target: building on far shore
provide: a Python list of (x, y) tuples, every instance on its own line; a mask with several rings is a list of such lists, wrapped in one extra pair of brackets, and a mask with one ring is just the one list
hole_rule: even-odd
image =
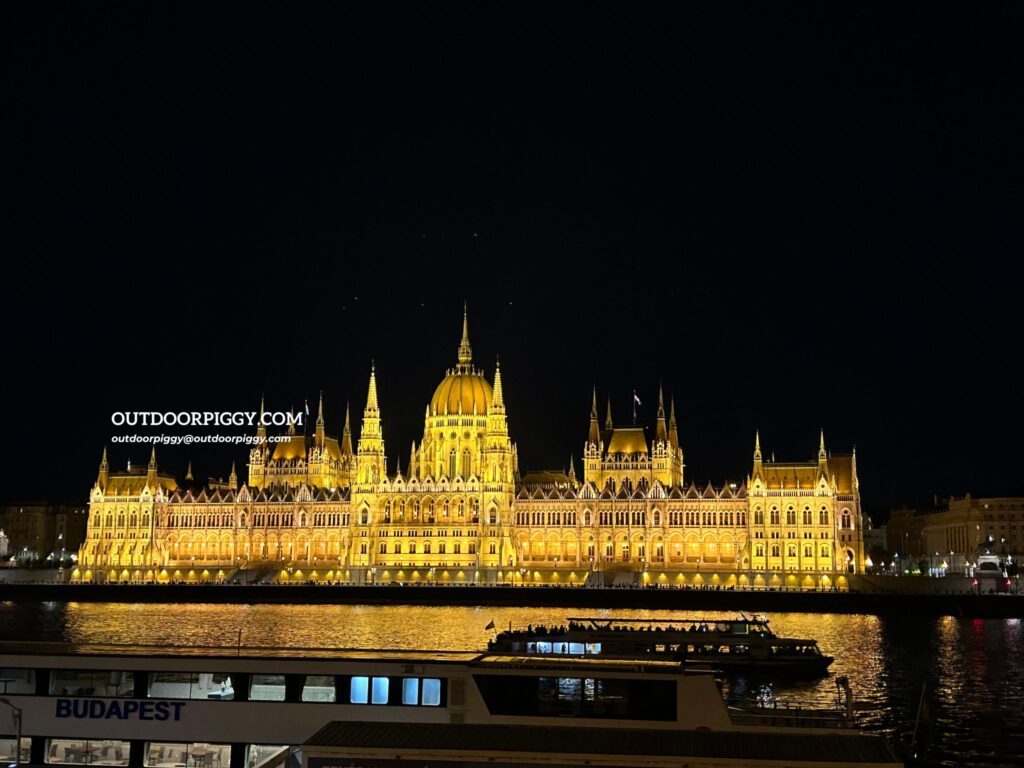
[(1017, 561), (1024, 555), (1024, 497), (995, 497), (975, 498), (968, 494), (961, 498), (937, 499), (933, 509), (898, 509), (891, 513), (886, 529), (887, 548), (900, 563), (901, 572), (918, 569), (923, 561), (928, 566), (921, 571), (934, 575), (970, 573), (982, 545), (999, 555)]
[(651, 427), (613, 420), (610, 401), (602, 424), (594, 392), (578, 478), (574, 460), (567, 470), (520, 475), (518, 447), (510, 437), (500, 368), (496, 366), (492, 384), (473, 363), (465, 315), (456, 365), (448, 370), (426, 406), (422, 440), (412, 444), (404, 467), (397, 461), (388, 466), (375, 368), (371, 367), (366, 404), (357, 441), (347, 411), (340, 438), (327, 434), (322, 396), (314, 433), (270, 436), (259, 426), (244, 480), (233, 465), (226, 483), (199, 485), (159, 470), (154, 450), (147, 465), (112, 470), (105, 450), (90, 496), (88, 534), (72, 579), (91, 582), (248, 581), (378, 583), (457, 583), (733, 587), (846, 588), (847, 576), (865, 567), (856, 454), (829, 454), (821, 433), (817, 453), (806, 461), (778, 462), (764, 458), (758, 435), (746, 479), (718, 487), (686, 481), (674, 400), (666, 402), (659, 387), (656, 421)]
[(0, 510), (0, 526), (6, 537), (6, 553), (0, 554), (9, 558), (14, 557), (18, 564), (38, 563), (48, 559), (57, 565), (62, 558), (67, 561), (76, 552), (85, 540), (88, 518), (86, 505), (53, 504), (40, 501), (6, 504)]

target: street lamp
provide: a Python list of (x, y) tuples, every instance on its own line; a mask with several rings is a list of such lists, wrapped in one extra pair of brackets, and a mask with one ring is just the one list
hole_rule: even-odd
[(15, 767), (20, 768), (21, 760), (21, 745), (22, 723), (22, 709), (13, 705), (7, 698), (0, 698), (0, 704), (4, 704), (12, 710), (12, 718), (15, 725), (16, 732), (15, 749)]

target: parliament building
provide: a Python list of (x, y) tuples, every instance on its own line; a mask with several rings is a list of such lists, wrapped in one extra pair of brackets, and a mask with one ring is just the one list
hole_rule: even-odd
[(239, 581), (380, 584), (458, 584), (834, 588), (847, 588), (847, 575), (863, 568), (862, 516), (855, 454), (830, 454), (821, 435), (816, 459), (792, 463), (764, 459), (757, 436), (747, 482), (718, 488), (687, 481), (673, 402), (666, 409), (661, 389), (654, 428), (614, 423), (610, 401), (602, 422), (594, 392), (579, 478), (573, 460), (566, 470), (520, 474), (517, 448), (509, 433), (500, 367), (496, 365), (492, 383), (473, 363), (465, 314), (456, 365), (447, 371), (426, 407), (422, 440), (413, 443), (404, 469), (397, 461), (389, 474), (375, 369), (371, 366), (367, 396), (357, 441), (347, 411), (341, 437), (327, 435), (322, 396), (313, 434), (298, 434), (294, 427), (272, 441), (259, 426), (244, 483), (233, 467), (227, 481), (195, 484), (190, 468), (183, 482), (159, 470), (154, 450), (147, 465), (112, 471), (105, 450), (89, 500), (88, 531), (71, 578), (85, 582)]

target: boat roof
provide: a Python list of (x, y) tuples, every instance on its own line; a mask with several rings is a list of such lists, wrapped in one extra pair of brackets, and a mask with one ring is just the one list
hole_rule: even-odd
[(119, 657), (168, 658), (184, 657), (203, 658), (327, 660), (364, 660), (427, 662), (470, 663), (485, 655), (479, 651), (368, 649), (352, 648), (320, 648), (249, 646), (149, 645), (137, 644), (0, 641), (0, 656), (13, 655), (92, 657), (114, 656)]
[(516, 668), (627, 672), (639, 671), (681, 674), (685, 667), (680, 661), (642, 660), (560, 656), (547, 658), (535, 656), (500, 654), (478, 651), (311, 648), (248, 646), (192, 646), (47, 642), (0, 641), (0, 658), (12, 656), (61, 657), (105, 657), (150, 659), (167, 658), (180, 658), (250, 660), (283, 660), (314, 661), (319, 660), (462, 664), (487, 668)]
[(306, 741), (303, 750), (307, 754), (333, 748), (386, 749), (391, 756), (402, 750), (459, 751), (479, 752), (491, 756), (496, 752), (517, 753), (538, 752), (609, 756), (703, 757), (737, 761), (758, 759), (789, 763), (820, 765), (824, 763), (892, 765), (903, 765), (883, 738), (859, 733), (786, 734), (772, 733), (620, 729), (601, 729), (566, 726), (501, 725), (433, 723), (334, 721), (325, 726)]

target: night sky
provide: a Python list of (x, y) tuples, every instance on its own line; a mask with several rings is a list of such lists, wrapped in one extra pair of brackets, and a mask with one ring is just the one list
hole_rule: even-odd
[[(500, 354), (511, 431), (523, 470), (579, 464), (594, 384), (603, 414), (609, 392), (617, 421), (628, 421), (634, 387), (650, 424), (659, 379), (676, 400), (688, 477), (702, 485), (746, 478), (757, 427), (766, 453), (798, 461), (815, 456), (820, 426), (832, 451), (857, 450), (865, 508), (874, 515), (939, 494), (1024, 492), (1024, 431), (1018, 370), (1021, 354), (1022, 21), (1022, 4), (770, 3), (520, 3), (146, 4), (21, 2), (2, 7), (4, 179), (0, 402), (3, 406), (1, 500), (85, 500), (116, 410), (252, 410), (265, 391), (268, 407), (286, 409), (326, 393), (328, 432), (340, 432), (345, 401), (361, 414), (371, 357), (376, 361), (389, 468), (422, 433), (424, 407), (457, 352), (463, 299), (468, 302), (475, 362), (491, 376)], [(162, 467), (224, 477), (246, 448), (157, 448)], [(112, 465), (147, 459), (149, 447), (111, 446)]]

